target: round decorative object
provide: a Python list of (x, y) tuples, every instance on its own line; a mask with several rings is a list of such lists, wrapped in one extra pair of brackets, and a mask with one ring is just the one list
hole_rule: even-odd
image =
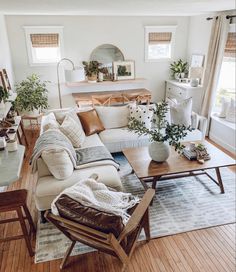
[(167, 160), (170, 154), (170, 148), (168, 143), (164, 142), (151, 142), (148, 148), (149, 154), (152, 159), (153, 160), (157, 162), (163, 162)]

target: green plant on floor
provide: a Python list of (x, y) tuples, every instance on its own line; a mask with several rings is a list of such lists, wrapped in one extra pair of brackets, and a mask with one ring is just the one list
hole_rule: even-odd
[(0, 86), (0, 103), (3, 102), (4, 103), (8, 101), (9, 95), (10, 97), (8, 90), (7, 92), (7, 88), (6, 90), (3, 86)]
[(48, 108), (48, 91), (46, 87), (47, 81), (41, 81), (40, 77), (36, 74), (32, 74), (20, 83), (16, 85), (16, 88), (17, 96), (14, 104), (14, 108), (19, 111), (26, 111), (30, 112), (31, 111), (38, 110), (40, 111)]
[(153, 112), (153, 117), (151, 121), (152, 123), (152, 128), (150, 129), (147, 128), (144, 123), (132, 117), (129, 122), (128, 129), (138, 134), (139, 136), (144, 135), (148, 135), (151, 141), (158, 142), (168, 142), (170, 146), (173, 146), (180, 154), (182, 150), (185, 146), (179, 141), (186, 136), (188, 131), (192, 131), (191, 126), (187, 127), (183, 125), (170, 124), (166, 119), (167, 112), (169, 111), (168, 107), (168, 103), (164, 101), (160, 102), (162, 103), (155, 104), (155, 108), (150, 108)]
[(176, 74), (187, 73), (187, 67), (188, 63), (183, 61), (182, 59), (177, 60), (179, 61), (174, 61), (174, 62), (170, 64), (170, 69), (172, 73), (172, 75), (174, 78)]

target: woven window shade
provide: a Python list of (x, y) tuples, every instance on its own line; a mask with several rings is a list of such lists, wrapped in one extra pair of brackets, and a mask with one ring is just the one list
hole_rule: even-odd
[(57, 33), (52, 33), (48, 34), (30, 34), (31, 44), (32, 42), (32, 47), (41, 47), (39, 48), (46, 47), (58, 47), (59, 45), (59, 34)]
[(171, 41), (172, 33), (170, 32), (150, 32), (149, 35), (149, 44), (159, 44), (161, 43), (165, 44), (169, 44)]
[(236, 33), (232, 32), (231, 32), (229, 33), (228, 34), (227, 41), (226, 43), (224, 56), (229, 57), (236, 57)]

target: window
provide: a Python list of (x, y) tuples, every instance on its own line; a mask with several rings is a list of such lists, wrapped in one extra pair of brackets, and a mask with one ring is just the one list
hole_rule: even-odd
[(30, 65), (43, 65), (54, 64), (58, 62), (62, 57), (62, 39), (63, 31), (62, 33), (63, 27), (53, 27), (47, 26), (49, 27), (24, 27), (25, 29), (27, 47), (29, 60)]
[(149, 26), (145, 27), (145, 60), (146, 62), (153, 61), (168, 60), (172, 59), (174, 50), (175, 32), (176, 26)]
[(216, 96), (215, 105), (213, 109), (214, 112), (219, 112), (221, 107), (222, 99), (224, 99), (229, 102), (231, 98), (235, 99), (235, 80), (236, 68), (235, 70), (236, 64), (236, 39), (235, 24), (231, 24), (230, 27), (225, 48), (223, 60), (220, 73)]

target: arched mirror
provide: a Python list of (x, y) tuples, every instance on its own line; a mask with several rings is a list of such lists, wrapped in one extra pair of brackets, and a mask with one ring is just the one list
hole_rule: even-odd
[(124, 61), (124, 56), (120, 49), (117, 47), (111, 44), (104, 44), (95, 48), (92, 52), (90, 56), (90, 61), (95, 60), (102, 64), (100, 65), (108, 72), (105, 72), (106, 76), (104, 79), (106, 80), (110, 80), (110, 76), (112, 75), (112, 63), (115, 61)]

